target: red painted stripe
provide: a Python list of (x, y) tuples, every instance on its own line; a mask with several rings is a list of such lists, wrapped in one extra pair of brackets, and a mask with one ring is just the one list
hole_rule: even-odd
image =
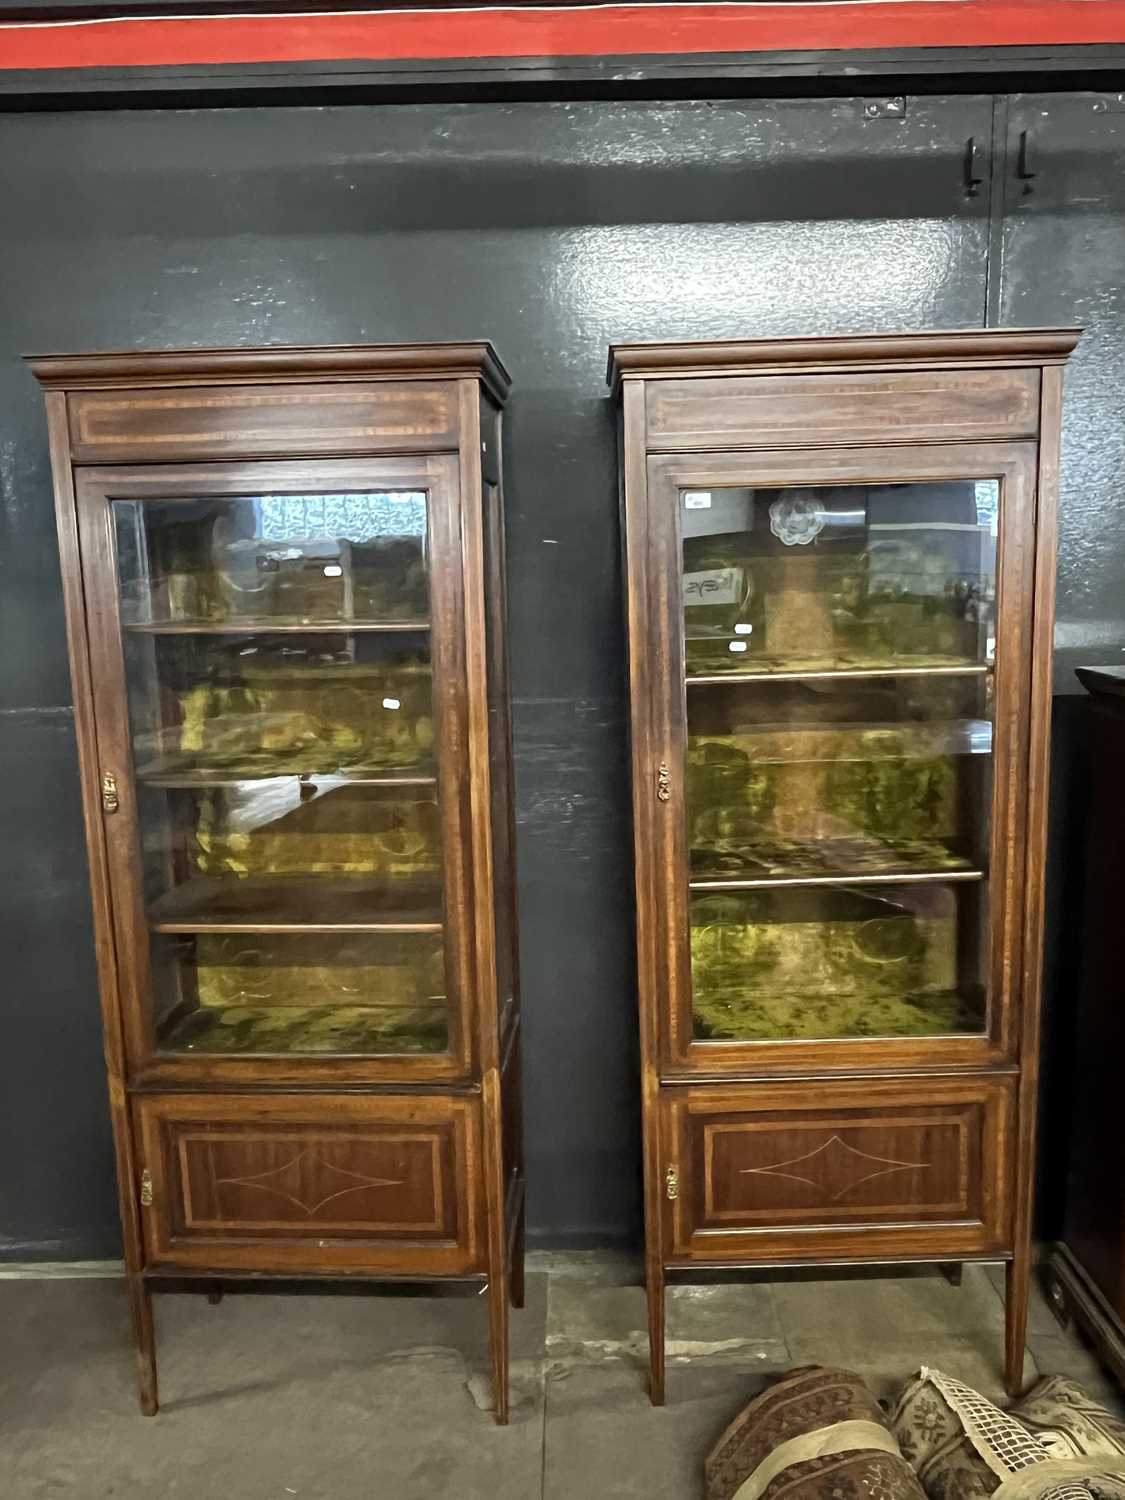
[(220, 65), (312, 61), (548, 57), (974, 46), (1099, 44), (1125, 41), (1125, 0), (937, 0), (886, 0), (875, 4), (686, 5), (677, 7), (609, 6), (556, 12), (533, 9), (399, 13), (115, 20), (94, 24), (0, 26), (0, 69), (19, 70)]

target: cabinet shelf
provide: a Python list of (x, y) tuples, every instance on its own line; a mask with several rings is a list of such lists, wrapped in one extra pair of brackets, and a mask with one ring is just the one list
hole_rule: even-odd
[(909, 885), (922, 883), (981, 882), (987, 877), (981, 869), (957, 869), (914, 871), (901, 867), (898, 871), (849, 875), (846, 871), (820, 875), (776, 875), (756, 877), (705, 878), (691, 879), (688, 886), (691, 891), (716, 892), (798, 887)]
[(126, 632), (155, 635), (189, 635), (212, 636), (294, 634), (427, 633), (432, 629), (429, 621), (410, 620), (390, 621), (311, 621), (273, 620), (265, 618), (255, 621), (220, 622), (203, 620), (139, 622), (124, 622)]
[(893, 677), (988, 676), (994, 671), (992, 663), (966, 662), (957, 664), (910, 666), (896, 665), (828, 668), (824, 669), (779, 668), (775, 670), (768, 669), (751, 672), (731, 672), (685, 675), (686, 687), (726, 684), (811, 680), (846, 680)]
[(742, 724), (728, 733), (689, 733), (689, 756), (694, 745), (745, 747), (753, 765), (818, 765), (912, 760), (971, 755), (992, 755), (994, 730), (990, 720), (967, 718), (951, 720), (903, 720), (892, 722), (839, 721)]
[(311, 787), (324, 782), (352, 786), (417, 788), (436, 787), (437, 779), (432, 768), (412, 770), (379, 772), (374, 770), (348, 769), (313, 771), (262, 767), (206, 767), (186, 765), (170, 760), (153, 762), (137, 769), (137, 779), (146, 785), (169, 789), (198, 789), (242, 785), (291, 777)]
[(443, 928), (440, 892), (405, 881), (400, 885), (365, 878), (268, 876), (237, 880), (205, 877), (189, 880), (162, 895), (147, 909), (151, 930), (166, 933), (290, 931), (294, 932), (364, 931), (406, 933), (442, 932)]
[(172, 1020), (159, 1034), (158, 1051), (169, 1053), (276, 1055), (405, 1055), (448, 1051), (448, 1004), (442, 997), (422, 1006), (231, 1006), (201, 1007)]

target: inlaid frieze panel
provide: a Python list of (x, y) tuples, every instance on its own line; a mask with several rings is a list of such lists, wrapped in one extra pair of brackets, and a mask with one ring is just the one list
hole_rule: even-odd
[(979, 1132), (975, 1106), (953, 1118), (923, 1113), (868, 1121), (845, 1115), (797, 1122), (744, 1120), (735, 1123), (711, 1122), (704, 1124), (701, 1139), (707, 1220), (750, 1220), (782, 1214), (794, 1219), (911, 1212), (939, 1212), (963, 1215), (969, 1210), (970, 1146), (978, 1144)]
[(149, 1258), (155, 1264), (253, 1265), (277, 1256), (295, 1267), (315, 1257), (321, 1267), (377, 1264), (409, 1244), (414, 1255), (447, 1269), (472, 1269), (477, 1253), (477, 1203), (470, 1172), (479, 1151), (476, 1100), (456, 1097), (151, 1095), (140, 1098), (137, 1108), (150, 1200), (144, 1207)]
[(794, 1233), (809, 1235), (809, 1255), (827, 1239), (842, 1258), (869, 1259), (893, 1242), (901, 1254), (913, 1238), (920, 1252), (944, 1236), (968, 1253), (1004, 1234), (1009, 1214), (1008, 1193), (1000, 1168), (1011, 1127), (1012, 1078), (980, 1077), (825, 1081), (799, 1090), (780, 1084), (752, 1084), (736, 1089), (707, 1086), (669, 1088), (665, 1093), (668, 1155), (674, 1164), (674, 1194), (666, 1198), (677, 1253), (697, 1260), (742, 1255), (770, 1260), (786, 1237), (791, 1259)]
[(448, 1131), (436, 1128), (414, 1133), (386, 1129), (359, 1132), (349, 1127), (327, 1131), (234, 1129), (187, 1129), (175, 1140), (182, 1191), (183, 1228), (191, 1233), (251, 1226), (260, 1232), (290, 1232), (314, 1228), (340, 1234), (369, 1234), (376, 1224), (383, 1233), (439, 1234), (445, 1229), (449, 1194), (443, 1191), (443, 1169), (450, 1162)]
[(69, 400), (71, 447), (75, 462), (94, 462), (268, 456), (283, 452), (329, 453), (421, 450), (456, 447), (457, 409), (455, 388), (448, 382), (351, 382), (335, 386), (287, 384), (277, 385), (166, 388), (147, 391), (113, 389), (75, 393)]
[(1018, 438), (1034, 434), (1038, 417), (1039, 372), (1031, 370), (965, 370), (885, 373), (851, 372), (806, 376), (773, 375), (747, 380), (735, 376), (656, 381), (645, 390), (650, 451), (738, 447), (787, 448), (875, 442), (909, 442), (960, 439)]

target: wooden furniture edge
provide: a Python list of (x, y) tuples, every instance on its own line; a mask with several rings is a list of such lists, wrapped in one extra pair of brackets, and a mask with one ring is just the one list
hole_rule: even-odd
[(29, 354), (23, 358), (44, 388), (95, 389), (173, 385), (218, 385), (251, 381), (255, 383), (359, 379), (472, 379), (480, 381), (499, 405), (506, 403), (512, 380), (490, 341), (470, 341), (412, 345), (279, 345), (256, 349), (191, 349), (147, 351), (110, 351), (87, 354)]
[(606, 380), (615, 396), (626, 379), (816, 373), (878, 366), (889, 369), (928, 368), (949, 362), (964, 368), (976, 363), (986, 366), (1012, 364), (1040, 365), (1064, 362), (1076, 345), (1083, 330), (1075, 327), (978, 329), (889, 334), (866, 334), (677, 343), (613, 344), (609, 349)]
[(497, 983), (489, 730), (487, 635), (485, 593), (486, 584), (480, 408), (472, 380), (459, 381), (460, 466), (458, 507), (461, 521), (462, 606), (464, 613), (464, 661), (466, 701), (468, 822), (474, 940), (475, 1038), (482, 1097), (481, 1130), (491, 1361), (496, 1405), (494, 1416), (500, 1426), (509, 1422), (509, 1332), (510, 1243), (507, 1231), (503, 1149), (503, 1108)]
[(133, 1330), (142, 1413), (154, 1416), (158, 1402), (151, 1300), (142, 1280), (145, 1252), (140, 1212), (137, 1166), (129, 1100), (117, 954), (111, 911), (110, 877), (100, 797), (101, 760), (97, 737), (84, 582), (81, 566), (74, 478), (71, 461), (65, 393), (48, 390), (45, 395), (56, 519), (85, 834), (93, 915), (104, 1060), (106, 1069), (128, 1300)]
[[(1032, 603), (1031, 677), (1024, 869), (1024, 928), (1018, 991), (1020, 996), (1016, 1171), (1013, 1229), (1013, 1258), (1008, 1271), (1006, 1305), (1007, 1337), (1006, 1388), (1013, 1397), (1023, 1388), (1022, 1354), (1025, 1338), (1031, 1272), (1041, 1035), (1042, 965), (1046, 896), (1045, 873), (1048, 830), (1057, 538), (1057, 504), (1061, 441), (1062, 369), (1044, 370), (1041, 387), (1035, 519), (1034, 593)], [(1018, 1368), (1013, 1350), (1019, 1349)]]
[(640, 1048), (645, 1274), (650, 1340), (650, 1396), (654, 1405), (664, 1403), (663, 1278), (663, 1161), (658, 1058), (661, 1050), (654, 925), (655, 898), (651, 888), (652, 800), (655, 790), (647, 664), (644, 652), (649, 606), (649, 572), (647, 554), (647, 477), (645, 469), (645, 421), (642, 389), (634, 388), (623, 394), (619, 431), (619, 471), (623, 591), (629, 685), (631, 797), (633, 815), (636, 963)]
[(1042, 1269), (1048, 1301), (1059, 1318), (1074, 1318), (1094, 1345), (1095, 1350), (1121, 1386), (1125, 1389), (1125, 1327), (1079, 1258), (1065, 1243), (1057, 1242), (1051, 1245)]

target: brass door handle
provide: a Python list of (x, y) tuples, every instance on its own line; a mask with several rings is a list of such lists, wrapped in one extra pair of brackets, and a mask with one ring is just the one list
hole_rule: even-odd
[(666, 802), (670, 801), (672, 790), (671, 775), (667, 763), (662, 761), (658, 767), (656, 796), (659, 801)]
[(676, 1165), (670, 1165), (667, 1170), (665, 1176), (665, 1187), (666, 1195), (669, 1200), (675, 1201), (678, 1197), (678, 1171)]
[(106, 770), (102, 777), (101, 788), (103, 808), (107, 814), (114, 814), (118, 809), (120, 804), (116, 778), (112, 772)]

